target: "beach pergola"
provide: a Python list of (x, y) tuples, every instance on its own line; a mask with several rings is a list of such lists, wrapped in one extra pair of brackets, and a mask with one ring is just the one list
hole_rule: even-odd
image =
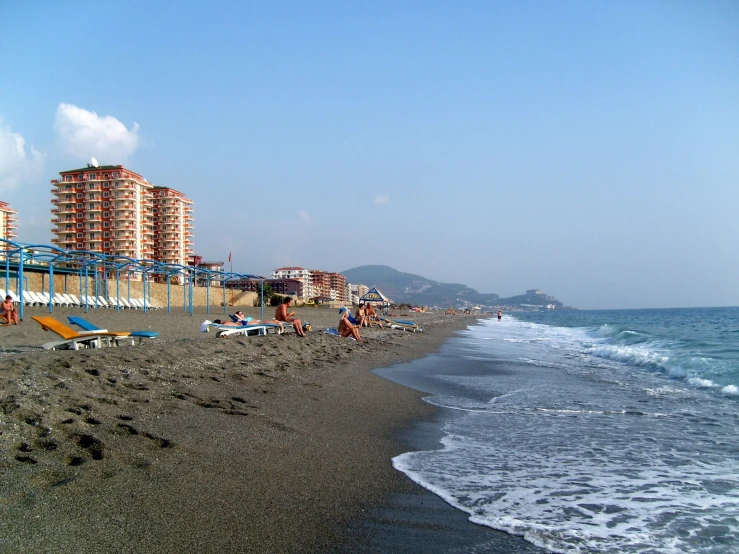
[[(263, 282), (263, 278), (255, 275), (221, 271), (149, 260), (82, 250), (66, 250), (50, 245), (21, 243), (6, 239), (0, 239), (0, 258), (4, 258), (4, 277), (6, 291), (17, 291), (20, 318), (24, 318), (24, 291), (28, 289), (24, 270), (41, 273), (42, 289), (46, 288), (45, 280), (48, 274), (49, 312), (54, 312), (54, 274), (65, 274), (64, 290), (67, 294), (66, 277), (73, 274), (79, 277), (80, 295), (84, 302), (83, 306), (86, 313), (91, 305), (99, 307), (99, 298), (110, 298), (108, 281), (115, 279), (115, 307), (118, 312), (121, 308), (121, 276), (126, 279), (127, 287), (126, 300), (131, 301), (131, 278), (140, 275), (143, 298), (143, 310), (147, 311), (151, 305), (151, 287), (149, 281), (161, 276), (167, 282), (167, 311), (171, 312), (172, 277), (183, 283), (183, 310), (192, 316), (194, 312), (194, 288), (199, 281), (206, 284), (206, 311), (210, 314), (210, 288), (214, 281), (221, 283), (223, 291), (223, 311), (227, 312), (226, 285), (229, 280), (246, 279), (258, 279)], [(264, 304), (262, 300), (261, 316), (264, 316)], [(10, 285), (15, 279), (15, 287)]]

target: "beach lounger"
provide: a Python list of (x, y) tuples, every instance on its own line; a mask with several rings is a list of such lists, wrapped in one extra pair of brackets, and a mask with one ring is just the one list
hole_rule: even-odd
[(389, 328), (396, 329), (413, 332), (421, 332), (424, 330), (418, 326), (415, 322), (407, 320), (395, 320), (384, 318), (382, 320)]
[(32, 318), (40, 324), (44, 330), (49, 330), (60, 336), (62, 340), (52, 341), (41, 346), (46, 350), (51, 350), (62, 348), (77, 350), (81, 347), (88, 347), (99, 348), (103, 346), (115, 346), (119, 341), (130, 340), (132, 345), (134, 343), (133, 339), (128, 336), (128, 333), (110, 333), (105, 330), (78, 333), (61, 322), (50, 316), (33, 316)]
[[(78, 316), (68, 316), (69, 322), (79, 327), (88, 332), (103, 331), (107, 330), (101, 329), (83, 318)], [(157, 337), (160, 333), (153, 331), (149, 331), (142, 330), (138, 331), (125, 332), (127, 337), (138, 338), (140, 343), (146, 338), (152, 339)]]
[(270, 332), (280, 334), (285, 330), (276, 324), (264, 323), (259, 323), (243, 325), (239, 327), (231, 325), (223, 325), (211, 322), (206, 320), (201, 326), (201, 331), (209, 333), (212, 328), (216, 333), (216, 337), (241, 336), (259, 336), (266, 335)]
[[(239, 336), (263, 336), (268, 334), (268, 324), (260, 324), (248, 325), (240, 327), (214, 324), (210, 324), (208, 327), (214, 329), (217, 337), (222, 338), (222, 337)], [(275, 325), (272, 327), (279, 327)]]

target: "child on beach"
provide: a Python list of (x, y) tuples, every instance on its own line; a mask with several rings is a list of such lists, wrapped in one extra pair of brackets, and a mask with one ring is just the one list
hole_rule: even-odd
[(5, 298), (4, 302), (0, 303), (0, 317), (4, 317), (6, 319), (6, 323), (2, 326), (7, 326), (11, 325), (11, 322), (18, 326), (19, 322), (18, 313), (16, 309), (11, 296), (7, 295)]

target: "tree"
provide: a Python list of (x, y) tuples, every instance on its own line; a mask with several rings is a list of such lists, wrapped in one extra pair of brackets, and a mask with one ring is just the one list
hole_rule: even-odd
[(270, 300), (275, 294), (270, 284), (266, 282), (260, 282), (256, 288), (257, 298), (256, 305), (261, 307), (261, 303), (262, 295), (266, 306), (270, 303)]

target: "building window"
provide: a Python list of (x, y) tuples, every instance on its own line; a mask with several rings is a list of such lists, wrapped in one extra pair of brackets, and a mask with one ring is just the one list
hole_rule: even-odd
[(103, 202), (103, 206), (104, 208), (108, 208), (110, 205), (110, 203), (108, 202)]
[(109, 192), (108, 191), (104, 191), (103, 193), (103, 197), (106, 198), (110, 197), (109, 196)]
[(83, 204), (81, 203), (77, 203), (76, 205), (77, 209), (81, 209), (83, 208)]
[(83, 198), (84, 196), (84, 194), (82, 193), (77, 193), (76, 196), (78, 198)]
[(81, 219), (83, 218), (83, 214), (81, 213), (77, 213), (76, 216), (77, 219)]
[(83, 179), (84, 178), (84, 174), (79, 174), (78, 177), (79, 179)]
[(77, 243), (77, 249), (83, 249), (83, 244), (81, 243)]
[(105, 221), (104, 220), (103, 225), (105, 228), (109, 228), (110, 227), (110, 223), (109, 221)]
[(104, 248), (110, 248), (110, 242), (104, 242)]
[(77, 233), (77, 238), (81, 238), (83, 237), (83, 233)]
[(95, 184), (90, 183), (89, 185), (88, 183), (88, 190), (92, 190), (95, 189)]
[(82, 222), (78, 222), (77, 224), (77, 228), (81, 228), (83, 227), (83, 223)]
[(104, 238), (109, 238), (110, 236), (110, 232), (104, 232), (103, 234)]

